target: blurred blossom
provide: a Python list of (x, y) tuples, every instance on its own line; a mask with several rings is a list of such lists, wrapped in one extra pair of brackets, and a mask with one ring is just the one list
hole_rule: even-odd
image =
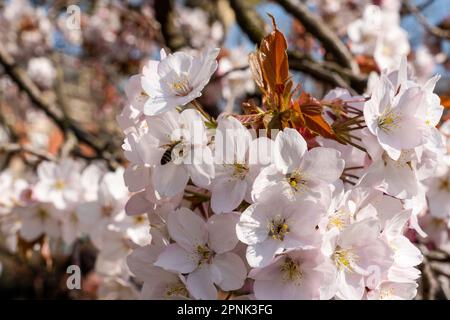
[(29, 60), (28, 65), (27, 71), (31, 79), (39, 85), (44, 88), (52, 88), (56, 75), (56, 71), (51, 61), (44, 57), (37, 57)]
[[(282, 30), (241, 28), (245, 17), (226, 1), (79, 1), (72, 7), (51, 1), (5, 0), (0, 9), (0, 41), (3, 69), (0, 82), (0, 280), (14, 283), (14, 298), (127, 299), (299, 299), (406, 300), (428, 297), (420, 265), (447, 270), (450, 245), (450, 106), (448, 45), (412, 14), (406, 14), (401, 0), (309, 0), (304, 3), (337, 35), (358, 67), (351, 70), (339, 61), (337, 53), (308, 26), (303, 26), (277, 3), (256, 0), (254, 15), (270, 10)], [(437, 0), (420, 9), (427, 21), (444, 29), (446, 24), (443, 1)], [(69, 290), (65, 285), (67, 264), (80, 266), (82, 290)], [(434, 298), (443, 298), (445, 283)], [(265, 36), (261, 45), (250, 41)]]

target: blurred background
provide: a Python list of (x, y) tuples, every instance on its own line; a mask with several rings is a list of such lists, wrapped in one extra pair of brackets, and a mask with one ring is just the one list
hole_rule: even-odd
[[(356, 73), (332, 57), (326, 45), (317, 40), (317, 30), (309, 30), (285, 1), (243, 0), (183, 0), (73, 1), (6, 0), (0, 2), (0, 171), (7, 174), (0, 177), (0, 253), (0, 298), (39, 299), (55, 298), (62, 299), (133, 298), (133, 284), (109, 283), (96, 270), (97, 250), (86, 237), (80, 237), (69, 245), (63, 242), (48, 244), (42, 238), (32, 242), (21, 239), (17, 232), (21, 224), (20, 220), (10, 215), (11, 199), (5, 196), (11, 190), (10, 177), (33, 181), (36, 167), (44, 158), (52, 160), (69, 155), (81, 159), (85, 164), (98, 163), (108, 171), (126, 165), (122, 149), (123, 135), (115, 120), (127, 102), (126, 84), (131, 75), (137, 74), (149, 59), (158, 59), (161, 47), (171, 51), (201, 49), (208, 45), (220, 47), (219, 67), (206, 89), (200, 101), (211, 114), (216, 116), (223, 111), (241, 112), (241, 102), (259, 97), (248, 68), (247, 55), (271, 28), (268, 13), (272, 14), (289, 43), (291, 72), (304, 89), (321, 98), (332, 88), (344, 87), (353, 93), (363, 94), (368, 92), (371, 73), (396, 67), (400, 53), (407, 55), (416, 77), (423, 82), (438, 72), (442, 76), (435, 90), (443, 105), (450, 106), (450, 0), (416, 0), (412, 1), (380, 0), (314, 0), (302, 1), (350, 50), (360, 70)], [(440, 266), (432, 281), (425, 281), (427, 297), (420, 291), (419, 298), (449, 298), (450, 256), (437, 253)], [(78, 264), (83, 274), (82, 290), (66, 290), (67, 265)], [(448, 243), (448, 227), (444, 224), (434, 244), (429, 248)], [(377, 18), (380, 12), (384, 15), (382, 29)]]

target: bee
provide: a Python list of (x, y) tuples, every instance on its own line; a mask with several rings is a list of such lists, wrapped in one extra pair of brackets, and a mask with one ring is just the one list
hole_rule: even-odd
[(161, 158), (160, 163), (162, 165), (164, 165), (172, 161), (172, 152), (176, 145), (177, 146), (179, 143), (179, 141), (173, 143), (165, 146), (167, 147), (167, 148)]
[(173, 147), (169, 147), (164, 153), (161, 158), (160, 163), (162, 165), (164, 165), (168, 163), (172, 160), (172, 153)]

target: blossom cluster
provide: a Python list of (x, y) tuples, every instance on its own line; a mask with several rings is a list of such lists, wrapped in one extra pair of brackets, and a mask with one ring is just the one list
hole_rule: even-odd
[[(127, 90), (128, 102), (118, 120), (126, 136), (123, 148), (130, 165), (124, 171), (125, 183), (132, 194), (125, 208), (129, 216), (146, 213), (151, 224), (151, 244), (135, 249), (128, 259), (130, 269), (143, 283), (141, 299), (179, 298), (216, 299), (227, 292), (232, 298), (267, 299), (412, 299), (416, 296), (422, 254), (405, 234), (408, 229), (426, 237), (417, 219), (424, 211), (427, 180), (437, 179), (435, 169), (446, 153), (444, 135), (436, 128), (443, 113), (439, 98), (432, 90), (440, 77), (436, 76), (421, 85), (408, 72), (406, 58), (394, 70), (384, 72), (373, 81), (370, 97), (353, 96), (345, 89), (335, 89), (325, 96), (323, 104), (342, 108), (359, 116), (341, 121), (346, 129), (339, 139), (317, 136), (288, 125), (275, 130), (255, 132), (242, 117), (225, 113), (214, 119), (204, 112), (197, 99), (217, 67), (218, 49), (207, 48), (195, 55), (179, 52), (168, 54), (161, 50), (161, 61), (150, 60), (141, 74), (131, 77)], [(441, 193), (448, 184), (431, 182), (436, 190), (429, 195), (438, 201), (448, 201), (448, 196)], [(323, 116), (330, 126), (335, 125), (337, 115), (330, 112)], [(439, 203), (434, 211), (448, 218), (449, 210)], [(270, 96), (270, 79), (261, 86), (256, 72), (255, 81)]]
[[(449, 65), (445, 19), (437, 25), (440, 0), (420, 4), (396, 0), (311, 0), (295, 5), (296, 1), (219, 1), (82, 1), (69, 8), (44, 1), (19, 0), (6, 2), (0, 10), (0, 63), (4, 72), (0, 78), (0, 291), (18, 298), (127, 299), (428, 299), (450, 297), (450, 118), (447, 86)], [(72, 290), (69, 270), (76, 265), (81, 269), (81, 290)], [(288, 33), (289, 44), (272, 16), (261, 13), (286, 14), (279, 27)], [(264, 23), (272, 20), (273, 31), (263, 37)]]
[(88, 238), (98, 252), (95, 263), (95, 273), (100, 276), (99, 287), (96, 293), (100, 299), (132, 299), (137, 297), (137, 291), (131, 280), (131, 275), (126, 265), (126, 258), (132, 249), (149, 243), (149, 226), (146, 216), (129, 217), (125, 214), (124, 207), (129, 195), (128, 191), (123, 182), (123, 168), (108, 172), (102, 165), (92, 164), (83, 168), (83, 163), (66, 157), (57, 162), (45, 161), (39, 164), (36, 177), (28, 177), (27, 181), (20, 178), (16, 179), (10, 172), (6, 171), (1, 174), (0, 179), (1, 184), (0, 215), (1, 237), (12, 253), (23, 249), (24, 243), (32, 247), (37, 247), (42, 251), (49, 251), (47, 256), (52, 257), (71, 254), (78, 243)]

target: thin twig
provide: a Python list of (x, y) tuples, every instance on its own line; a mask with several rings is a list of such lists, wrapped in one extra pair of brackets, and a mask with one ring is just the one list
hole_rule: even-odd
[(5, 71), (21, 90), (27, 94), (31, 101), (37, 108), (41, 110), (65, 133), (69, 130), (76, 136), (79, 141), (84, 143), (94, 149), (99, 156), (107, 162), (110, 168), (116, 168), (118, 163), (114, 156), (109, 151), (105, 149), (95, 137), (85, 131), (70, 119), (65, 117), (61, 109), (55, 104), (44, 99), (42, 93), (21, 67), (17, 65), (12, 56), (10, 56), (3, 44), (0, 42), (0, 63), (3, 67)]
[(349, 50), (341, 40), (327, 25), (321, 18), (321, 17), (311, 12), (305, 4), (297, 0), (277, 0), (277, 2), (302, 23), (306, 30), (321, 42), (323, 46), (328, 52), (332, 53), (338, 63), (339, 63), (345, 67), (349, 68), (355, 73), (359, 73), (359, 68), (355, 60)]
[(191, 103), (200, 114), (212, 125), (213, 125), (217, 122), (216, 121), (210, 114), (206, 112), (198, 101), (194, 99)]
[[(292, 70), (301, 71), (311, 76), (316, 79), (330, 84), (348, 89), (352, 92), (363, 92), (367, 84), (367, 77), (353, 73), (351, 69), (342, 67), (337, 63), (325, 61), (317, 62), (311, 57), (301, 52), (293, 50), (288, 50), (289, 65)], [(235, 13), (237, 23), (250, 40), (258, 45), (260, 42), (269, 31), (268, 27), (263, 20), (254, 9), (251, 4), (245, 1), (235, 0), (229, 0), (230, 5)]]
[(47, 152), (33, 148), (33, 147), (25, 145), (21, 145), (18, 143), (6, 143), (8, 144), (4, 144), (0, 145), (0, 153), (8, 153), (25, 152), (46, 160), (55, 161), (56, 159), (53, 155)]
[(423, 27), (431, 34), (437, 37), (445, 39), (450, 39), (450, 30), (445, 30), (431, 24), (423, 14), (416, 6), (412, 5), (410, 1), (408, 0), (404, 0), (404, 5), (408, 11), (412, 13), (418, 20)]
[(236, 67), (231, 69), (227, 71), (222, 74), (217, 75), (212, 78), (211, 81), (211, 82), (218, 81), (222, 79), (235, 72), (240, 71), (244, 71), (248, 69), (249, 67), (249, 65), (243, 65), (245, 66)]

